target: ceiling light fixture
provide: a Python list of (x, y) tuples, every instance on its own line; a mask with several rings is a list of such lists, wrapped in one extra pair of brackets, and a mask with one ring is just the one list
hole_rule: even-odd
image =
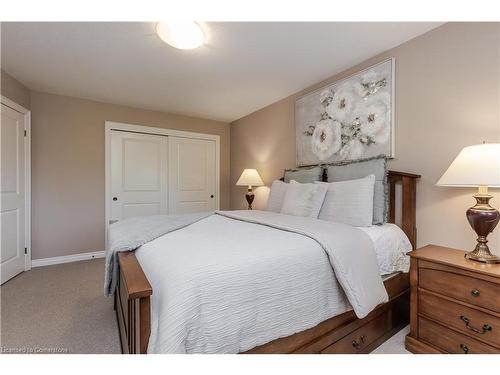
[(196, 22), (190, 21), (174, 21), (172, 22), (160, 22), (157, 24), (156, 31), (158, 35), (163, 41), (172, 46), (179, 49), (193, 49), (199, 47), (204, 43), (205, 37), (201, 28)]

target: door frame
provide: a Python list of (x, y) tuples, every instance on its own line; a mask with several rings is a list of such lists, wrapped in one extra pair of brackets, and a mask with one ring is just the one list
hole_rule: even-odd
[(25, 255), (25, 264), (24, 271), (29, 271), (32, 267), (31, 233), (31, 111), (8, 98), (2, 95), (1, 96), (1, 103), (14, 110), (24, 115), (24, 120), (26, 134), (24, 138), (25, 177), (25, 246), (26, 250)]
[(215, 206), (216, 210), (220, 209), (220, 136), (218, 135), (201, 133), (154, 127), (143, 125), (115, 122), (113, 121), (105, 121), (105, 209), (105, 241), (107, 250), (108, 238), (109, 221), (111, 217), (111, 202), (110, 198), (111, 188), (111, 130), (145, 134), (165, 136), (173, 136), (194, 139), (211, 140), (215, 142), (215, 183)]

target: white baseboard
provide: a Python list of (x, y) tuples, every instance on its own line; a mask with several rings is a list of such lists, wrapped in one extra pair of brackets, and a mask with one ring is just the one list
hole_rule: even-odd
[(92, 259), (99, 258), (103, 258), (105, 255), (105, 251), (96, 251), (98, 252), (93, 252), (74, 254), (75, 255), (61, 256), (48, 258), (36, 259), (32, 260), (31, 264), (32, 268), (37, 267), (52, 265), (79, 261)]

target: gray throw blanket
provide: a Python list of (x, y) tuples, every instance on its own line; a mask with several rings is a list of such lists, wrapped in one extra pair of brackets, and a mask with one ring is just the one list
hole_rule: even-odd
[(104, 293), (107, 296), (112, 295), (116, 287), (118, 276), (118, 258), (117, 254), (120, 252), (132, 251), (145, 244), (167, 233), (180, 229), (205, 218), (213, 214), (213, 212), (204, 212), (202, 213), (175, 215), (159, 215), (127, 219), (119, 221), (110, 225), (108, 239), (108, 244), (106, 252), (105, 270)]

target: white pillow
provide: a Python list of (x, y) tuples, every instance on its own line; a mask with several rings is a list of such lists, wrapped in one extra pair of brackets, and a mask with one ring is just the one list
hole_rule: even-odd
[(267, 204), (266, 210), (269, 211), (279, 213), (281, 210), (285, 195), (287, 188), (289, 184), (279, 180), (275, 180), (272, 184)]
[(292, 180), (287, 188), (283, 203), (281, 210), (281, 213), (291, 215), (305, 217), (317, 218), (325, 197), (328, 186), (324, 184), (305, 183), (303, 184)]
[(358, 179), (327, 183), (317, 182), (319, 184), (329, 186), (319, 214), (319, 219), (324, 220), (338, 222), (360, 227), (368, 227), (372, 225), (373, 219), (374, 195), (375, 175), (370, 175), (364, 178)]

